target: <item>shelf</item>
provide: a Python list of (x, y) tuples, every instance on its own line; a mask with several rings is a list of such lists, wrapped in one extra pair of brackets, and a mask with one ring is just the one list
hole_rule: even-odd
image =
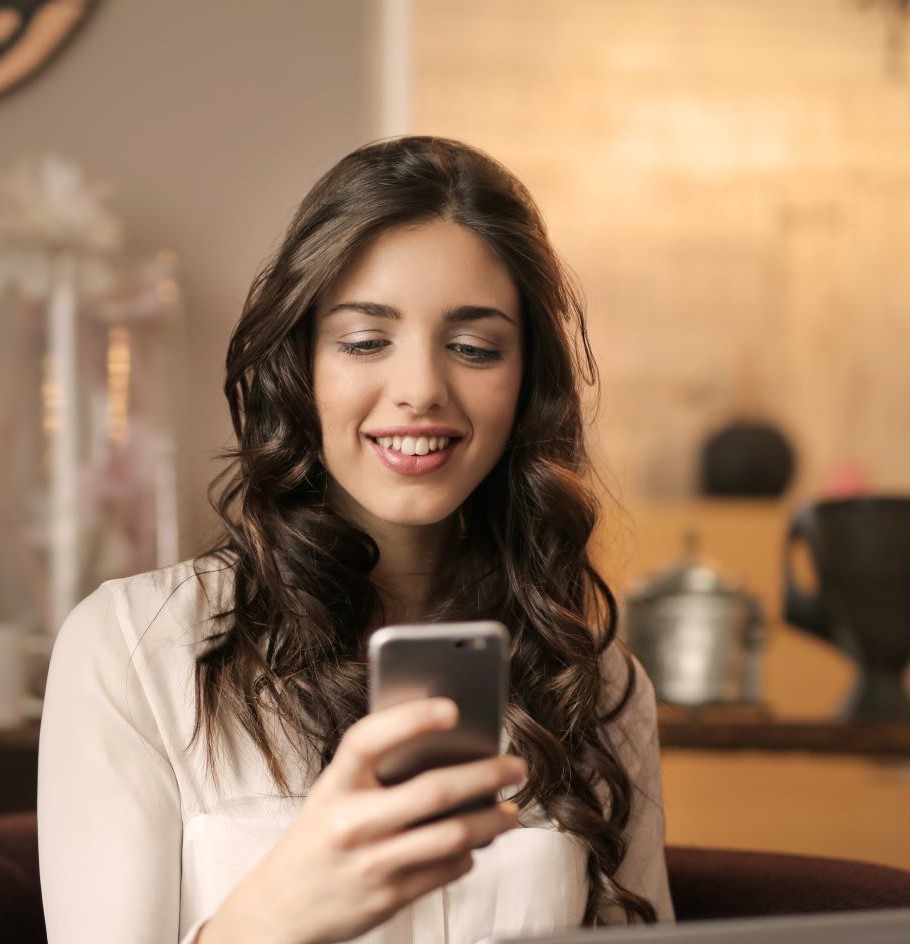
[(685, 749), (719, 751), (803, 752), (833, 754), (910, 756), (910, 720), (866, 721), (776, 719), (767, 709), (760, 707), (709, 707), (702, 709), (660, 706), (658, 714), (661, 745), (663, 749)]

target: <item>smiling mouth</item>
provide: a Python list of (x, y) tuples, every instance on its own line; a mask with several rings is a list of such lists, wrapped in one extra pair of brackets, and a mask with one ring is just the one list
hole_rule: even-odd
[(416, 436), (385, 436), (381, 437), (368, 437), (372, 441), (387, 450), (409, 456), (423, 456), (444, 450), (459, 440), (459, 437)]

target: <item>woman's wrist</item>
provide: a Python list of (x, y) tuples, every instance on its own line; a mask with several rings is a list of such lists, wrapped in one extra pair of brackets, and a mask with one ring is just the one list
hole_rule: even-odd
[(252, 942), (259, 944), (278, 944), (277, 938), (272, 937), (268, 928), (264, 927), (266, 914), (266, 909), (254, 909), (241, 905), (240, 907), (232, 895), (203, 926), (194, 944), (248, 944)]
[(193, 944), (232, 944), (232, 942), (241, 940), (241, 936), (231, 932), (231, 925), (229, 921), (225, 926), (217, 913), (203, 925), (198, 936)]
[(264, 890), (269, 886), (269, 880), (263, 872), (264, 863), (255, 869), (236, 887), (202, 928), (194, 944), (299, 944), (312, 944), (312, 939), (299, 933), (299, 929), (292, 930), (281, 924), (279, 913), (281, 909), (275, 909), (274, 894), (263, 894)]

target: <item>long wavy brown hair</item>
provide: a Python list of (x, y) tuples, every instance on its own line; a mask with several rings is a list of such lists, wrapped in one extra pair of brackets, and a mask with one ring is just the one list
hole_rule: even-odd
[(655, 920), (653, 905), (620, 886), (613, 878), (625, 854), (633, 788), (610, 742), (607, 723), (621, 711), (631, 694), (632, 672), (615, 697), (606, 697), (602, 655), (616, 633), (616, 604), (610, 589), (592, 565), (587, 549), (599, 508), (583, 478), (587, 465), (580, 390), (598, 378), (586, 335), (582, 298), (551, 246), (538, 210), (524, 186), (504, 167), (476, 149), (438, 137), (407, 137), (362, 147), (333, 166), (304, 199), (279, 250), (256, 278), (228, 348), (225, 388), (237, 441), (231, 463), (213, 485), (213, 501), (226, 529), (223, 541), (213, 550), (233, 572), (233, 608), (220, 616), (219, 632), (196, 665), (196, 737), (203, 733), (212, 753), (227, 719), (238, 720), (261, 752), (278, 786), (288, 792), (287, 755), (275, 742), (275, 718), (286, 736), (326, 766), (346, 729), (367, 710), (364, 638), (382, 619), (381, 601), (370, 576), (380, 556), (376, 543), (328, 505), (311, 371), (315, 313), (320, 299), (348, 262), (376, 235), (398, 225), (442, 219), (462, 224), (486, 242), (510, 273), (519, 292), (523, 318), (524, 370), (514, 430), (500, 461), (460, 508), (460, 540), (434, 578), (436, 606), (427, 621), (498, 619), (511, 633), (511, 692), (506, 721), (513, 750), (526, 759), (530, 778), (516, 799), (522, 808), (536, 802), (561, 829), (576, 836), (588, 851), (589, 891), (584, 921), (592, 925), (605, 905), (616, 904), (632, 919)]

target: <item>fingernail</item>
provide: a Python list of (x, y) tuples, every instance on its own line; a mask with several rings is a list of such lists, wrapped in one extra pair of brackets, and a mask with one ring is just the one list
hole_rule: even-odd
[(450, 699), (444, 698), (435, 699), (434, 709), (434, 713), (441, 721), (456, 722), (458, 715), (458, 709), (456, 703)]

